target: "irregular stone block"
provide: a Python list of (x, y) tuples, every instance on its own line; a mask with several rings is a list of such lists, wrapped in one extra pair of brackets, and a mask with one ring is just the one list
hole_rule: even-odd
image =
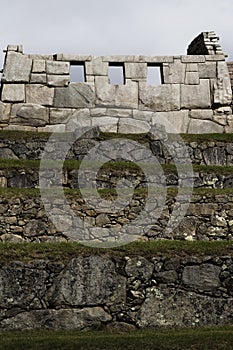
[(82, 110), (77, 110), (67, 119), (66, 124), (66, 131), (72, 131), (72, 132), (79, 128), (86, 127), (90, 127), (91, 125), (90, 110), (88, 109), (80, 109)]
[(49, 301), (50, 305), (58, 306), (60, 305), (79, 306), (117, 303), (124, 303), (126, 296), (126, 278), (116, 273), (114, 264), (111, 260), (96, 256), (86, 256), (73, 259), (60, 275), (54, 283), (49, 292), (50, 296), (51, 296)]
[(49, 75), (51, 74), (47, 75), (47, 82), (49, 86), (59, 86), (63, 87), (68, 86), (69, 82), (69, 75), (65, 76), (66, 75)]
[[(11, 149), (3, 147), (3, 149), (1, 146), (0, 151), (0, 158), (11, 159), (19, 159)], [(5, 186), (0, 186), (3, 187)]]
[(92, 60), (92, 56), (90, 55), (86, 55), (70, 54), (57, 54), (56, 56), (56, 60), (59, 61), (76, 62), (81, 62), (90, 61)]
[(103, 76), (107, 76), (108, 74), (108, 64), (107, 62), (103, 62), (102, 57), (93, 57), (92, 61), (88, 62), (85, 63), (85, 70), (87, 75)]
[(206, 56), (202, 55), (189, 55), (185, 56), (181, 56), (181, 62), (184, 63), (204, 63), (206, 59)]
[[(131, 109), (124, 109), (118, 108), (114, 109), (108, 108), (105, 114), (101, 114), (104, 116), (104, 115), (108, 115), (109, 117), (113, 117), (128, 118), (133, 117), (133, 110)], [(94, 116), (92, 113), (91, 114)]]
[(206, 61), (225, 61), (225, 55), (219, 54), (221, 55), (206, 55), (205, 57)]
[(71, 109), (55, 108), (51, 108), (50, 111), (50, 124), (53, 124), (66, 123), (67, 119), (72, 117), (72, 116), (76, 110), (77, 109)]
[(210, 90), (209, 81), (207, 80), (200, 80), (200, 85), (181, 85), (181, 108), (185, 108), (189, 109), (196, 108), (207, 108), (211, 106), (210, 95)]
[(51, 88), (43, 85), (37, 84), (31, 84), (26, 87), (26, 102), (28, 103), (49, 106), (53, 106), (54, 90), (54, 88)]
[(30, 59), (26, 56), (20, 53), (14, 52), (8, 52), (6, 57), (6, 61), (4, 67), (2, 77), (2, 82), (29, 82), (32, 64), (32, 59)]
[(139, 109), (142, 109), (156, 111), (165, 111), (180, 110), (180, 85), (178, 84), (172, 85), (174, 84), (166, 84), (159, 86), (149, 86), (146, 84), (141, 82), (139, 85)]
[(217, 74), (217, 69), (216, 62), (206, 62), (204, 63), (200, 63), (198, 64), (199, 76), (201, 78), (216, 78)]
[(31, 74), (31, 78), (30, 81), (31, 83), (35, 83), (46, 84), (47, 83), (47, 79), (46, 74), (40, 73), (42, 74), (39, 74), (35, 73)]
[[(149, 122), (151, 125), (152, 121), (152, 117), (154, 114), (154, 112), (148, 111), (133, 110), (132, 112), (133, 114), (133, 118), (135, 119)], [(132, 117), (130, 114), (128, 117)]]
[(190, 85), (198, 85), (200, 83), (199, 76), (198, 72), (186, 72), (185, 79), (185, 84)]
[(174, 56), (143, 56), (139, 55), (141, 56), (135, 56), (134, 62), (138, 62), (155, 63), (172, 63), (174, 60)]
[(35, 104), (17, 104), (12, 107), (12, 115), (9, 121), (13, 124), (19, 124), (33, 126), (43, 126), (49, 122), (49, 116), (48, 109), (42, 106)]
[(186, 66), (178, 60), (175, 60), (174, 63), (170, 64), (164, 64), (163, 69), (164, 83), (167, 84), (183, 84), (185, 80), (185, 70)]
[(104, 116), (105, 117), (96, 117), (92, 118), (92, 126), (99, 126), (100, 130), (103, 132), (117, 132), (118, 127), (118, 123), (119, 119), (117, 118), (112, 117), (108, 117)]
[(146, 80), (147, 74), (147, 64), (145, 63), (125, 63), (125, 78), (128, 79), (128, 78), (136, 80), (138, 78), (145, 78)]
[(150, 126), (151, 127), (149, 123), (145, 121), (138, 120), (127, 118), (120, 118), (119, 121), (118, 133), (146, 133), (150, 130)]
[(144, 282), (144, 283), (148, 281), (151, 277), (154, 269), (154, 265), (143, 257), (136, 257), (138, 258), (134, 258), (130, 259), (127, 261), (125, 269), (127, 276), (131, 277), (133, 276), (134, 278)]
[(182, 133), (187, 133), (188, 126), (189, 124), (189, 120), (188, 111), (172, 111), (170, 112), (157, 112), (153, 114), (152, 121), (152, 125), (159, 124), (164, 126), (166, 130), (167, 133), (175, 133), (173, 134)]
[(64, 88), (56, 88), (55, 91), (54, 107), (67, 108), (77, 108), (90, 107), (94, 107), (95, 98), (95, 94), (94, 90), (91, 85), (92, 84), (84, 83), (70, 83), (68, 87)]
[(46, 64), (46, 70), (47, 74), (55, 75), (58, 74), (58, 75), (69, 74), (69, 69), (70, 67), (68, 62), (61, 62), (51, 61), (47, 61)]
[(37, 128), (38, 132), (50, 132), (52, 133), (57, 132), (62, 133), (66, 131), (66, 125), (64, 124), (59, 124), (57, 125), (47, 125), (44, 127), (39, 127)]
[(188, 133), (193, 134), (212, 133), (223, 133), (223, 127), (217, 124), (212, 121), (205, 120), (191, 119), (190, 122), (188, 130)]
[(5, 84), (3, 85), (2, 96), (2, 101), (7, 102), (24, 102), (25, 100), (25, 85), (23, 84)]
[(214, 84), (213, 89), (214, 87), (214, 103), (224, 105), (230, 105), (232, 102), (232, 93), (231, 82), (228, 69), (226, 62), (218, 62), (217, 65), (217, 79)]
[(198, 109), (194, 109), (196, 110), (191, 110), (189, 113), (190, 118), (205, 120), (213, 120), (213, 110), (208, 110)]
[(221, 269), (217, 266), (210, 264), (203, 264), (199, 266), (186, 266), (183, 271), (182, 278), (183, 283), (188, 287), (197, 289), (201, 290), (210, 291), (217, 288), (220, 284), (219, 274)]
[(32, 69), (32, 73), (45, 73), (46, 71), (46, 62), (45, 60), (35, 59), (33, 61)]
[(206, 165), (219, 165), (223, 166), (226, 164), (226, 160), (225, 151), (223, 147), (216, 147), (212, 148), (208, 148), (204, 150), (203, 151), (203, 157)]

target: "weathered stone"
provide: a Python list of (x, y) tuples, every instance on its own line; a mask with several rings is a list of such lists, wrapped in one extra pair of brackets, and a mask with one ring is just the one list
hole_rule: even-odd
[(66, 124), (66, 131), (74, 131), (77, 129), (84, 127), (90, 127), (91, 125), (90, 110), (88, 109), (80, 109), (82, 110), (77, 110), (67, 119)]
[(56, 88), (55, 91), (54, 107), (69, 108), (77, 108), (94, 107), (95, 95), (94, 91), (91, 85), (87, 83), (71, 83), (68, 87), (64, 88)]
[(25, 100), (25, 85), (23, 84), (5, 84), (3, 85), (2, 96), (2, 101), (7, 102), (24, 102)]
[(217, 124), (211, 121), (203, 120), (191, 119), (190, 122), (188, 130), (188, 133), (193, 134), (212, 133), (222, 133), (224, 129), (223, 130), (223, 126)]
[(98, 307), (90, 307), (82, 309), (72, 309), (50, 310), (39, 310), (25, 311), (20, 313), (15, 316), (1, 322), (0, 327), (1, 329), (16, 330), (44, 329), (50, 329), (54, 330), (58, 329), (65, 330), (83, 330), (98, 329), (104, 324), (112, 320), (112, 318), (103, 308), (96, 306)]
[(191, 110), (189, 113), (189, 117), (191, 118), (203, 120), (213, 120), (213, 110), (196, 109), (195, 110)]
[[(5, 177), (0, 176), (0, 187), (3, 188), (5, 187), (6, 189), (7, 185), (7, 178)], [(1, 151), (0, 149), (0, 153), (1, 155)]]
[(43, 85), (37, 84), (31, 84), (26, 87), (26, 102), (28, 103), (41, 105), (48, 106), (53, 106), (54, 90), (54, 88), (51, 88)]
[(214, 211), (218, 208), (218, 205), (215, 203), (190, 203), (187, 213), (189, 214), (187, 215), (198, 216), (205, 216), (212, 215)]
[(8, 123), (11, 111), (11, 104), (7, 103), (4, 103), (0, 101), (0, 122), (3, 123)]
[(217, 69), (216, 62), (207, 62), (203, 63), (200, 63), (198, 64), (199, 76), (201, 79), (213, 78), (216, 78), (217, 74)]
[(204, 150), (203, 151), (203, 157), (206, 164), (207, 165), (220, 165), (224, 166), (226, 163), (225, 153), (223, 148), (221, 147), (215, 147), (213, 148), (208, 148)]
[(88, 62), (85, 63), (85, 70), (87, 75), (102, 76), (107, 76), (108, 74), (108, 64), (107, 62), (103, 62), (102, 57), (93, 57), (92, 61)]
[(8, 148), (2, 148), (1, 146), (0, 151), (0, 158), (11, 159), (18, 159), (18, 158), (12, 150)]
[(24, 240), (21, 236), (13, 234), (3, 234), (5, 235), (1, 235), (0, 238), (2, 242), (6, 242), (19, 243), (24, 241)]
[(138, 258), (133, 258), (128, 260), (126, 265), (125, 270), (128, 276), (130, 277), (134, 276), (132, 277), (139, 279), (140, 281), (147, 282), (151, 277), (154, 269), (154, 265), (143, 257), (136, 257)]
[(2, 76), (2, 81), (5, 82), (13, 82), (11, 83), (20, 82), (29, 82), (31, 69), (32, 65), (32, 60), (25, 55), (15, 52), (8, 52), (6, 58), (4, 69)]
[(232, 93), (231, 82), (228, 69), (226, 62), (218, 62), (217, 65), (217, 79), (214, 84), (213, 89), (214, 87), (214, 103), (219, 104), (226, 105), (230, 105), (232, 102)]
[(151, 128), (150, 124), (144, 121), (127, 118), (120, 118), (119, 121), (118, 133), (147, 133), (150, 129)]
[(126, 293), (125, 289), (126, 285), (125, 278), (117, 274), (113, 263), (108, 259), (96, 256), (91, 256), (87, 257), (80, 257), (73, 259), (59, 277), (50, 291), (51, 296), (50, 305), (58, 306), (63, 304), (71, 306), (82, 306), (94, 304), (96, 305), (106, 303), (110, 304), (115, 303), (122, 303), (125, 301)]
[(201, 290), (209, 291), (217, 288), (220, 284), (219, 273), (220, 275), (220, 268), (217, 266), (209, 264), (203, 264), (199, 266), (186, 266), (184, 269), (182, 276), (182, 280), (185, 285), (190, 288), (193, 288)]
[(208, 80), (200, 80), (200, 85), (181, 85), (181, 108), (185, 108), (189, 109), (196, 108), (208, 108), (211, 106), (210, 95), (210, 88)]
[(57, 54), (56, 57), (57, 61), (61, 61), (74, 62), (81, 62), (90, 61), (92, 60), (92, 56), (90, 55), (86, 55), (70, 54)]
[(13, 125), (14, 124), (20, 124), (32, 126), (42, 126), (46, 124), (48, 124), (49, 119), (49, 115), (48, 111), (46, 107), (43, 107), (37, 104), (17, 104), (13, 106), (12, 111), (12, 115), (10, 119)]
[(46, 84), (47, 82), (47, 78), (46, 74), (34, 73), (35, 74), (31, 74), (31, 77), (30, 81), (31, 83), (35, 83)]
[(50, 124), (54, 124), (65, 123), (70, 119), (68, 118), (72, 118), (72, 116), (76, 110), (77, 109), (71, 109), (55, 108), (51, 108), (50, 111)]
[(186, 72), (198, 72), (198, 64), (196, 63), (187, 63), (186, 66)]
[(33, 60), (32, 73), (45, 73), (46, 71), (46, 62), (45, 60), (35, 59)]
[(185, 80), (185, 68), (186, 68), (185, 64), (181, 63), (180, 60), (175, 60), (174, 63), (170, 64), (164, 64), (163, 69), (164, 83), (167, 84), (184, 84)]
[(61, 62), (51, 61), (47, 61), (46, 64), (46, 70), (47, 74), (55, 75), (58, 74), (58, 75), (69, 74), (69, 63), (67, 62)]
[(152, 121), (152, 125), (157, 124), (159, 124), (165, 126), (165, 129), (167, 133), (175, 133), (173, 134), (180, 133), (186, 133), (188, 128), (189, 122), (188, 111), (175, 111), (173, 112), (158, 112), (153, 114)]
[(48, 132), (52, 133), (57, 132), (62, 133), (66, 131), (66, 125), (64, 124), (58, 124), (56, 125), (47, 125), (44, 127), (39, 127), (37, 128), (38, 132)]
[(130, 78), (134, 80), (140, 79), (142, 78), (146, 79), (147, 75), (147, 64), (145, 63), (125, 63), (125, 77), (126, 79)]
[(139, 82), (139, 109), (142, 109), (156, 111), (165, 111), (180, 110), (180, 84), (166, 84), (159, 86), (149, 86), (145, 83)]
[(92, 118), (92, 123), (91, 121), (92, 126), (99, 126), (101, 131), (104, 132), (117, 132), (119, 119), (118, 118), (110, 117), (94, 117), (96, 118)]
[(185, 56), (181, 56), (181, 62), (184, 63), (204, 63), (206, 59), (207, 58), (203, 55), (189, 55)]
[(68, 86), (69, 82), (69, 75), (47, 75), (47, 82), (49, 86), (58, 86), (63, 87)]
[(199, 75), (198, 72), (186, 72), (185, 79), (185, 84), (190, 85), (199, 85), (200, 81), (199, 79)]

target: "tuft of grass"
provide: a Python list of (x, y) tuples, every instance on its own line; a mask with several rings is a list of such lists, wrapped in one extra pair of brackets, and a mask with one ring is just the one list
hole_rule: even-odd
[(205, 327), (186, 329), (168, 329), (140, 330), (128, 332), (80, 331), (58, 331), (43, 330), (16, 332), (0, 332), (1, 338), (0, 350), (4, 350), (56, 350), (110, 350), (134, 350), (135, 348), (139, 350), (185, 350), (189, 349), (194, 350), (233, 350), (233, 325), (217, 327)]

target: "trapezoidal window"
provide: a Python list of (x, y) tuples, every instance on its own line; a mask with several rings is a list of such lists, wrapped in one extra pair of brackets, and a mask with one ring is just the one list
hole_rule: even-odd
[(86, 80), (85, 67), (85, 63), (83, 62), (71, 62), (70, 65), (70, 82), (85, 82)]
[(108, 75), (109, 79), (109, 83), (115, 85), (124, 85), (125, 83), (124, 65), (123, 63), (109, 63)]
[(149, 85), (153, 85), (155, 86), (163, 84), (163, 80), (162, 65), (151, 64), (147, 64), (147, 84)]

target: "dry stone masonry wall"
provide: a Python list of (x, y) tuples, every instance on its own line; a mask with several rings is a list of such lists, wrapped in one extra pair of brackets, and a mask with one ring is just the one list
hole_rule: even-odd
[[(186, 56), (103, 56), (97, 57), (72, 54), (38, 55), (24, 54), (21, 46), (8, 45), (2, 76), (0, 114), (0, 128), (46, 131), (70, 131), (82, 126), (101, 126), (103, 131), (120, 132), (147, 132), (151, 126), (159, 122), (166, 125), (167, 132), (188, 133), (220, 133), (233, 131), (232, 102), (232, 95), (231, 82), (227, 64), (216, 35), (212, 32), (205, 32), (198, 36), (190, 45)], [(109, 68), (113, 66), (121, 67), (124, 75), (123, 84), (109, 84)], [(149, 85), (147, 81), (148, 69), (152, 66), (159, 67), (161, 76), (161, 84)], [(83, 67), (84, 82), (71, 82), (70, 69)]]

